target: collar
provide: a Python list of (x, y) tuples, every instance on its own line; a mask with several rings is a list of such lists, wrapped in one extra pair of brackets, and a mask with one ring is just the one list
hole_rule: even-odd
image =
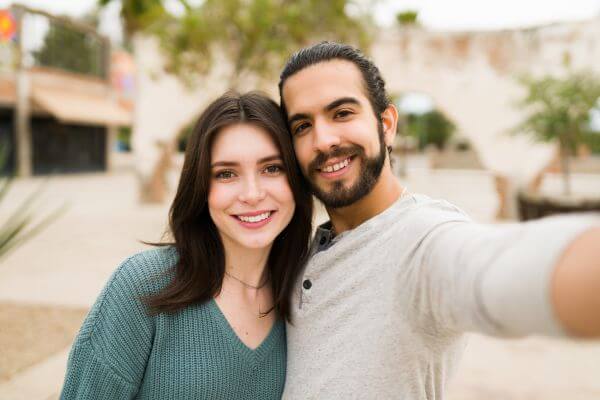
[(313, 242), (313, 254), (321, 251), (326, 250), (333, 245), (333, 241), (335, 234), (333, 230), (331, 221), (328, 221), (316, 228), (315, 236)]

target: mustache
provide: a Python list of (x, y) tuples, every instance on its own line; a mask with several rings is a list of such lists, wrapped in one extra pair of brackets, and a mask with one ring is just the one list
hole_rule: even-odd
[(334, 158), (338, 158), (351, 156), (356, 155), (364, 155), (364, 151), (361, 146), (354, 145), (350, 145), (352, 146), (338, 147), (327, 153), (319, 152), (315, 158), (309, 163), (308, 168), (309, 171), (314, 171), (321, 168), (329, 159)]

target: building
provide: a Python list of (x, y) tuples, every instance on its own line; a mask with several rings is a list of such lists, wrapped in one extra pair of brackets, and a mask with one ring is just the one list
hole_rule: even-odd
[(111, 55), (109, 41), (89, 26), (43, 12), (20, 6), (14, 6), (0, 14), (0, 18), (7, 18), (9, 22), (0, 22), (0, 26), (16, 26), (12, 35), (0, 33), (3, 40), (0, 49), (0, 139), (8, 150), (3, 172), (24, 176), (57, 173), (104, 171), (110, 169), (110, 156), (118, 127), (131, 125), (131, 107), (121, 104), (118, 94), (111, 85)]

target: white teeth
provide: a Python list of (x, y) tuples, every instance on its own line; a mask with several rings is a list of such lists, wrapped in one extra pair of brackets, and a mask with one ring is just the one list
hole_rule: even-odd
[(267, 218), (271, 215), (271, 212), (268, 212), (254, 216), (238, 216), (239, 219), (244, 222), (249, 222), (254, 223), (259, 222)]
[(328, 166), (325, 167), (321, 170), (324, 172), (328, 172), (328, 173), (336, 171), (349, 165), (349, 159), (345, 159), (344, 161)]

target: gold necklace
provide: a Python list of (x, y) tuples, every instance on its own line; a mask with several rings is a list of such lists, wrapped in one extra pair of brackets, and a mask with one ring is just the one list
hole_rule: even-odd
[(225, 274), (235, 280), (248, 287), (253, 289), (258, 290), (262, 289), (269, 281), (269, 277), (267, 276), (264, 282), (258, 286), (255, 286), (248, 283), (236, 277), (225, 270)]

